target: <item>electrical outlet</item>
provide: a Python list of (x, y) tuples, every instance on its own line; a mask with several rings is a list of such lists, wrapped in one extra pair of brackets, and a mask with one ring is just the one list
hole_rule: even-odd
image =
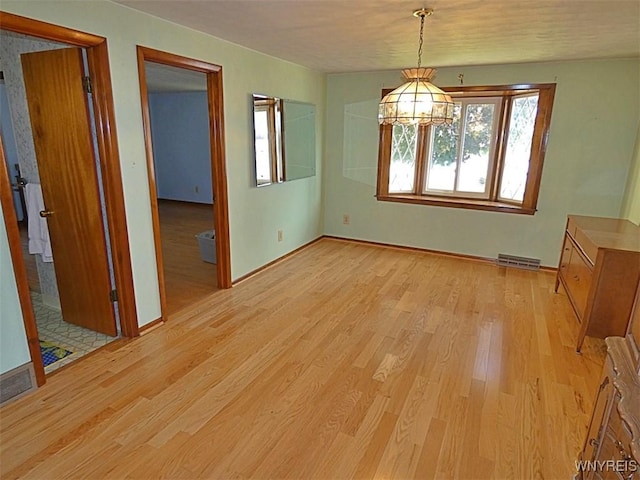
[(343, 214), (343, 218), (342, 223), (345, 225), (350, 225), (350, 215), (348, 214)]
[(277, 238), (278, 242), (284, 241), (283, 240), (283, 230), (278, 230), (277, 233)]

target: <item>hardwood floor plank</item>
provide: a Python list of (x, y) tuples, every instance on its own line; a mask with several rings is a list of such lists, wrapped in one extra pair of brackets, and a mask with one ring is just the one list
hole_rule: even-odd
[(439, 415), (438, 418), (445, 419), (447, 423), (436, 471), (436, 478), (460, 478), (460, 471), (462, 459), (464, 457), (463, 450), (465, 435), (465, 425), (467, 421), (469, 399), (464, 397), (457, 396), (449, 399), (450, 404), (449, 415)]
[(436, 418), (432, 418), (428, 428), (423, 447), (416, 469), (415, 478), (430, 480), (435, 478), (437, 468), (441, 453), (443, 440), (447, 426), (447, 422), (440, 420)]
[(398, 416), (385, 410), (382, 416), (365, 452), (361, 458), (353, 478), (363, 479), (374, 478), (381, 459), (384, 453), (387, 444), (392, 436)]
[(494, 468), (493, 461), (489, 460), (481, 455), (482, 447), (482, 443), (486, 437), (481, 427), (483, 411), (488, 400), (486, 385), (484, 381), (473, 380), (470, 391), (469, 400), (469, 409), (464, 430), (465, 431), (462, 448), (465, 453), (461, 459), (460, 470), (460, 478), (488, 478)]
[(421, 452), (426, 432), (416, 428), (417, 419), (427, 386), (427, 379), (415, 375), (413, 385), (406, 396), (406, 400), (397, 420), (391, 440), (386, 446), (376, 472), (376, 478), (412, 478)]
[(578, 327), (565, 295), (553, 293), (554, 278), (551, 273), (513, 270), (453, 257), (324, 239), (228, 290), (204, 293), (173, 313), (169, 322), (134, 340), (120, 340), (51, 376), (43, 388), (0, 409), (0, 477), (5, 478), (320, 478), (472, 478), (476, 479), (569, 478), (585, 432), (604, 358), (603, 341), (587, 338), (580, 356), (573, 351)]

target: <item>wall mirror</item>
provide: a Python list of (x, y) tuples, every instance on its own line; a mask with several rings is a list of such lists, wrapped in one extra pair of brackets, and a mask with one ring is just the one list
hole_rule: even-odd
[(316, 172), (316, 144), (315, 105), (301, 102), (253, 94), (252, 98), (253, 112), (256, 185), (261, 186), (314, 176)]

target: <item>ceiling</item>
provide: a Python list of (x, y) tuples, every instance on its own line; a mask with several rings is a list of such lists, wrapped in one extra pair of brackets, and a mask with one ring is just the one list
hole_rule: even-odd
[(115, 0), (118, 3), (252, 49), (324, 72), (348, 72), (398, 69), (414, 66), (417, 62), (419, 19), (412, 16), (412, 11), (424, 6), (435, 9), (434, 15), (426, 19), (423, 64), (436, 67), (498, 64), (620, 57), (640, 56), (640, 0), (429, 0), (425, 2), (401, 0)]

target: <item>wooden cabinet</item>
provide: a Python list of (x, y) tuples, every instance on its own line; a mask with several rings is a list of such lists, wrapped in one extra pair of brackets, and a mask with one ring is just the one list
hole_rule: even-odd
[(578, 473), (576, 478), (584, 480), (599, 479), (617, 479), (640, 480), (640, 378), (628, 344), (629, 339), (621, 337), (606, 338), (608, 353), (601, 383), (584, 446), (577, 465)]
[(640, 287), (636, 293), (636, 306), (626, 337), (610, 337), (605, 340), (607, 345), (607, 356), (587, 435), (578, 461), (576, 478), (581, 480), (612, 479), (640, 480), (640, 357), (639, 353), (640, 341)]
[(640, 228), (629, 221), (611, 218), (589, 217), (570, 215), (567, 221), (562, 252), (556, 278), (556, 293), (560, 284), (564, 287), (580, 325), (576, 348), (579, 352), (586, 335), (602, 338), (609, 336), (623, 336), (626, 332), (630, 317), (636, 289), (640, 278)]

